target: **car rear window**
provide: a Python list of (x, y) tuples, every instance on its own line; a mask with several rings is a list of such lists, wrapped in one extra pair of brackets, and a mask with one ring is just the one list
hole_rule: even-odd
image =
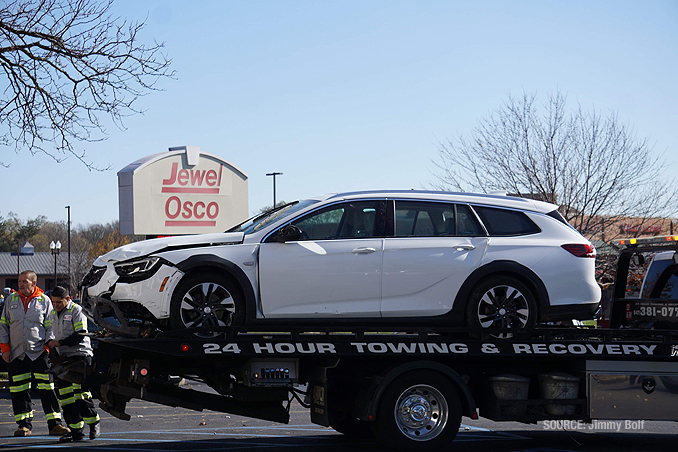
[(548, 213), (547, 214), (547, 215), (569, 226), (569, 224), (566, 220), (558, 210), (554, 210)]
[(478, 215), (488, 231), (489, 234), (495, 236), (510, 236), (534, 234), (541, 232), (538, 226), (533, 222), (522, 212), (504, 209), (481, 206), (472, 206)]

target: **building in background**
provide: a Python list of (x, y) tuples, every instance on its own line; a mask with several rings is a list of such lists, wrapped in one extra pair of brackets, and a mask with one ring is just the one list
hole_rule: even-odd
[(609, 219), (604, 217), (594, 218), (591, 225), (588, 229), (579, 231), (584, 235), (593, 239), (608, 242), (620, 238), (659, 236), (674, 235), (678, 234), (678, 223), (676, 219), (666, 218), (643, 218), (629, 217)]
[[(36, 252), (31, 255), (25, 255), (17, 256), (16, 253), (4, 252), (0, 252), (0, 291), (6, 287), (16, 290), (18, 290), (18, 276), (22, 271), (29, 270), (35, 271), (38, 277), (37, 282), (38, 287), (46, 291), (53, 289), (57, 285), (68, 286), (67, 257), (65, 253), (57, 256), (57, 277), (55, 282), (55, 264), (54, 255), (50, 252)], [(71, 288), (71, 295), (74, 295), (74, 288)]]

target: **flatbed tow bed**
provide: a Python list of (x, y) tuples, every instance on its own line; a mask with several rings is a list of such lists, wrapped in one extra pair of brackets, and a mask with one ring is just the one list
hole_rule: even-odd
[[(457, 434), (462, 416), (529, 423), (545, 420), (663, 420), (678, 421), (678, 317), (663, 316), (661, 325), (669, 325), (669, 329), (638, 328), (648, 322), (648, 306), (652, 315), (669, 309), (676, 300), (649, 300), (624, 298), (630, 257), (642, 251), (635, 243), (620, 253), (609, 328), (575, 328), (561, 327), (506, 330), (373, 325), (324, 327), (255, 326), (153, 332), (153, 338), (100, 337), (96, 340), (95, 367), (90, 369), (57, 367), (54, 372), (75, 382), (87, 381), (104, 410), (121, 419), (130, 419), (125, 410), (128, 401), (138, 399), (196, 410), (206, 409), (284, 423), (288, 423), (291, 400), (295, 399), (310, 410), (311, 421), (355, 437), (376, 437), (395, 450), (433, 451), (449, 444)], [(171, 375), (205, 382), (217, 394), (182, 388), (172, 383)], [(668, 246), (675, 250), (678, 237), (670, 239)], [(512, 337), (499, 339), (497, 335), (509, 332)], [(667, 247), (650, 245), (651, 250)]]
[[(105, 338), (97, 339), (96, 368), (86, 377), (102, 408), (119, 419), (130, 419), (125, 413), (125, 404), (133, 398), (196, 410), (206, 409), (284, 423), (289, 422), (289, 408), (293, 397), (310, 410), (312, 423), (332, 427), (345, 434), (363, 437), (374, 434), (392, 447), (404, 450), (435, 450), (453, 440), (463, 416), (530, 423), (542, 420), (678, 420), (678, 330), (547, 328), (524, 330), (509, 339), (495, 339), (488, 330), (472, 331), (461, 328), (388, 328), (373, 326), (346, 331), (346, 327), (303, 329), (270, 327), (268, 332), (253, 332), (243, 328), (231, 328), (219, 338), (197, 338), (192, 331), (160, 333), (155, 339)], [(551, 383), (560, 384), (557, 377), (565, 375), (576, 395), (545, 395), (539, 386), (545, 375), (556, 379)], [(171, 384), (170, 374), (203, 381), (219, 394), (195, 391)], [(525, 380), (525, 397), (514, 395), (511, 382), (518, 376)], [(80, 369), (61, 369), (62, 375), (82, 382)], [(509, 381), (509, 392), (502, 391), (502, 379)]]

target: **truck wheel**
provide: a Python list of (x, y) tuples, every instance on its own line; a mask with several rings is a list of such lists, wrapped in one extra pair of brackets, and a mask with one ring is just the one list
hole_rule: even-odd
[[(497, 328), (512, 328), (516, 329), (531, 328), (536, 324), (537, 306), (533, 295), (529, 288), (515, 278), (504, 276), (494, 276), (476, 286), (472, 292), (467, 303), (466, 311), (467, 323), (468, 327)], [(500, 338), (509, 338), (514, 336), (510, 333), (501, 333), (493, 336)]]
[(439, 373), (432, 371), (414, 371), (401, 376), (392, 381), (382, 395), (373, 427), (377, 436), (390, 447), (400, 450), (416, 451), (420, 452), (438, 449), (450, 443), (456, 436), (461, 422), (462, 408), (458, 393), (452, 382)]
[[(172, 329), (179, 329), (218, 326), (239, 326), (244, 324), (245, 314), (244, 300), (240, 288), (229, 279), (217, 273), (198, 273), (190, 276), (180, 283), (175, 290), (172, 299), (170, 317)], [(208, 338), (219, 336), (223, 333), (209, 332), (194, 334), (199, 337)]]

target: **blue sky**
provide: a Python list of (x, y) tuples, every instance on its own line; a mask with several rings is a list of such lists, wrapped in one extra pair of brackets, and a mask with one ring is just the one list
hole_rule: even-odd
[(115, 0), (114, 13), (135, 20), (148, 19), (143, 38), (164, 42), (178, 79), (161, 81), (164, 91), (152, 93), (137, 104), (146, 113), (125, 119), (126, 131), (111, 127), (106, 142), (77, 145), (98, 165), (112, 167), (108, 172), (90, 172), (73, 157), (58, 164), (45, 155), (15, 154), (6, 147), (0, 160), (12, 166), (0, 169), (4, 195), (0, 201), (0, 217), (14, 211), (24, 220), (43, 214), (51, 221), (64, 221), (70, 204), (73, 224), (104, 223), (118, 219), (117, 171), (141, 157), (163, 151), (174, 146), (193, 145), (230, 161), (249, 175), (249, 212), (272, 203), (272, 179), (264, 174), (278, 170), (277, 199), (289, 201), (323, 193), (367, 189), (418, 189), (433, 183), (438, 142), (469, 131), (487, 114), (500, 106), (509, 94), (537, 93), (543, 101), (549, 92), (559, 91), (567, 95), (569, 106), (616, 113), (676, 166), (678, 155), (678, 1), (658, 1), (175, 1)]

